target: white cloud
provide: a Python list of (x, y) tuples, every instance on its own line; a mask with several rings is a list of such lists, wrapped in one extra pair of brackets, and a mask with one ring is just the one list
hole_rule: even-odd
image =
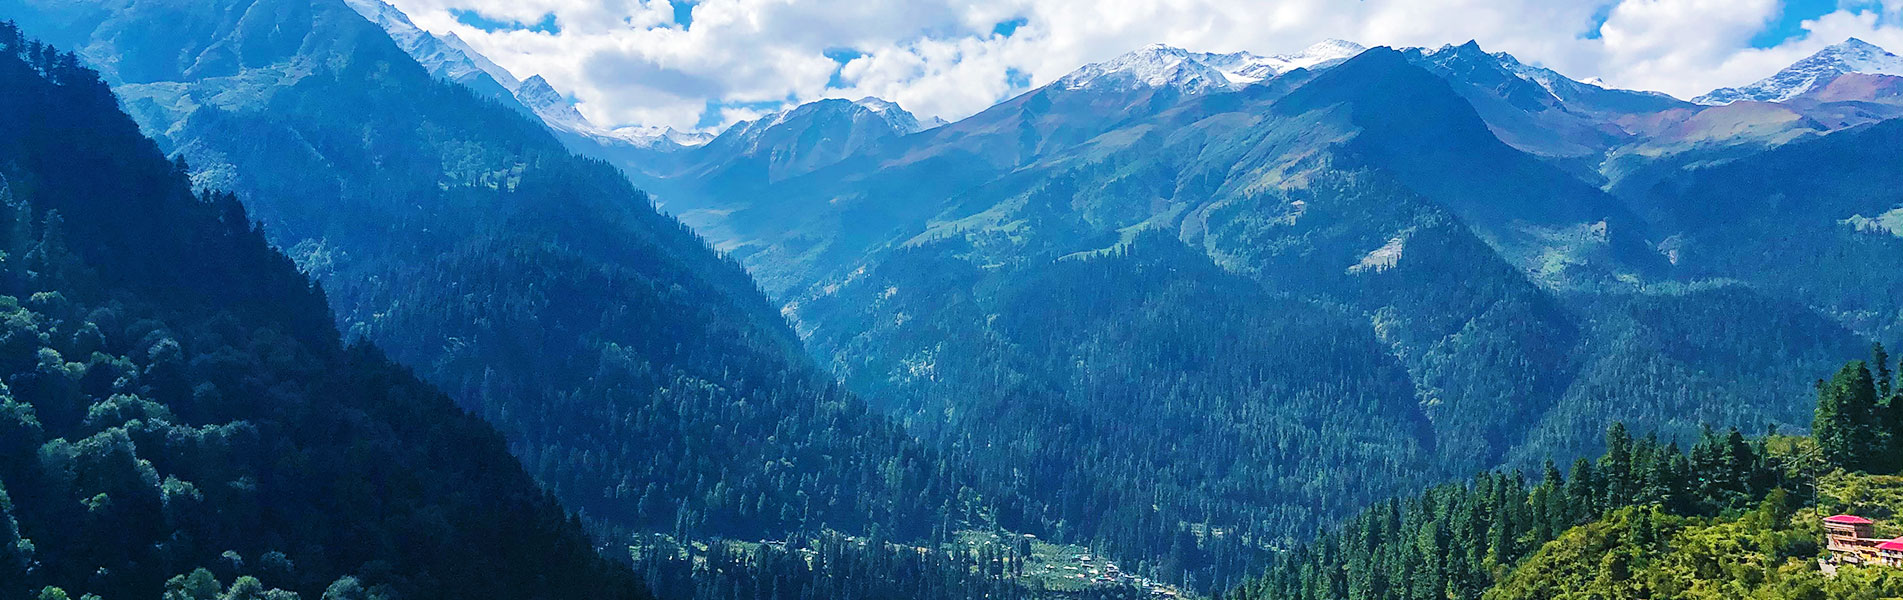
[[(1438, 45), (1475, 39), (1490, 50), (1503, 50), (1575, 77), (1600, 77), (1611, 85), (1664, 91), (1684, 98), (1761, 78), (1817, 49), (1853, 36), (1903, 51), (1903, 0), (1841, 0), (1839, 11), (1801, 23), (1802, 33), (1772, 48), (1751, 48), (1753, 38), (1781, 18), (1781, 0), (706, 0), (693, 4), (690, 27), (674, 24), (675, 5), (666, 0), (391, 0), (427, 30), (455, 33), (517, 75), (539, 74), (580, 101), (583, 113), (602, 124), (696, 126), (709, 114), (723, 125), (788, 102), (873, 95), (893, 100), (921, 115), (957, 119), (1077, 68), (1156, 41), (1206, 51), (1287, 52), (1331, 36), (1371, 45)], [(460, 23), (452, 10), (473, 10), (489, 20), (534, 24), (553, 14), (559, 32), (488, 31)], [(993, 33), (994, 24), (1018, 18), (1025, 21), (1010, 37)], [(834, 57), (843, 49), (857, 54), (842, 66)]]

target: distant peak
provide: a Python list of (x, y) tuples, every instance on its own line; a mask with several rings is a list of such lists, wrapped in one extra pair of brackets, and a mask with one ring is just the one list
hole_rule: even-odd
[(523, 80), (515, 92), (516, 99), (539, 116), (551, 127), (581, 134), (595, 136), (604, 135), (608, 133), (597, 127), (578, 111), (574, 102), (555, 89), (541, 75), (537, 74)]
[(1339, 39), (1329, 38), (1309, 46), (1299, 53), (1278, 55), (1270, 59), (1285, 62), (1283, 66), (1284, 71), (1296, 68), (1311, 68), (1328, 62), (1345, 60), (1363, 53), (1369, 48), (1357, 43)]
[(1830, 47), (1833, 48), (1872, 49), (1883, 50), (1881, 47), (1856, 37), (1850, 37), (1844, 41)]
[(1903, 75), (1903, 58), (1875, 45), (1855, 37), (1851, 37), (1842, 42), (1827, 47), (1764, 79), (1740, 88), (1722, 88), (1693, 100), (1701, 104), (1728, 104), (1740, 101), (1783, 102), (1825, 85), (1843, 74), (1852, 73)]
[(1434, 50), (1420, 49), (1421, 53), (1432, 56), (1453, 57), (1468, 59), (1481, 59), (1493, 57), (1494, 55), (1487, 53), (1477, 41), (1471, 39), (1461, 44), (1446, 44)]
[(1062, 87), (1072, 90), (1087, 87), (1140, 88), (1156, 88), (1171, 87), (1190, 94), (1238, 88), (1297, 69), (1311, 69), (1334, 64), (1365, 51), (1365, 47), (1353, 42), (1330, 38), (1311, 45), (1298, 53), (1261, 56), (1249, 52), (1213, 53), (1192, 51), (1161, 43), (1151, 44), (1111, 60), (1087, 65), (1059, 80)]
[(559, 93), (541, 75), (536, 74), (522, 81), (521, 85), (517, 92), (520, 96), (545, 97), (560, 97)]
[(1329, 38), (1306, 47), (1302, 54), (1312, 54), (1334, 52), (1349, 52), (1357, 54), (1367, 49), (1366, 47), (1354, 42), (1335, 38)]
[(1855, 37), (1851, 37), (1842, 42), (1826, 47), (1805, 60), (1855, 60), (1860, 57), (1879, 56), (1896, 56), (1883, 48)]
[(637, 147), (665, 150), (701, 146), (714, 139), (711, 134), (699, 131), (684, 132), (670, 126), (629, 126), (617, 128), (611, 131), (613, 137), (626, 141)]
[(1391, 47), (1387, 46), (1376, 46), (1378, 47), (1369, 48), (1357, 55), (1357, 63), (1374, 62), (1391, 59), (1406, 62), (1402, 52)]
[(877, 113), (883, 113), (900, 108), (896, 103), (872, 96), (868, 96), (852, 102), (857, 105)]
[(1107, 61), (1086, 65), (1060, 79), (1057, 84), (1064, 89), (1080, 89), (1089, 88), (1110, 89), (1175, 88), (1186, 93), (1201, 93), (1230, 86), (1229, 79), (1219, 70), (1195, 59), (1188, 51), (1159, 43), (1146, 46)]
[(841, 98), (826, 98), (799, 105), (755, 120), (737, 124), (732, 129), (742, 135), (759, 135), (770, 129), (786, 123), (813, 117), (840, 116), (856, 121), (862, 118), (869, 118), (881, 122), (893, 132), (900, 135), (915, 133), (929, 127), (895, 102), (869, 96), (856, 100), (848, 100)]

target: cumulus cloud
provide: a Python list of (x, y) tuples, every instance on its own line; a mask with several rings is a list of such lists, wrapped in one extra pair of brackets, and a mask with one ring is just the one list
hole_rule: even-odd
[(538, 74), (577, 99), (584, 114), (600, 124), (717, 127), (792, 104), (830, 97), (876, 96), (893, 100), (924, 117), (961, 118), (1075, 69), (1156, 42), (1205, 51), (1291, 52), (1328, 37), (1372, 45), (1435, 46), (1472, 40), (1577, 78), (1599, 77), (1611, 85), (1660, 91), (1687, 98), (1717, 87), (1747, 84), (1830, 44), (1853, 36), (1903, 51), (1903, 0), (1840, 0), (1834, 11), (1798, 21), (1794, 33), (1767, 45), (1757, 38), (1775, 25), (1792, 21), (1783, 0), (1010, 0), (426, 0), (390, 0), (423, 27), (438, 33), (454, 33), (518, 76)]

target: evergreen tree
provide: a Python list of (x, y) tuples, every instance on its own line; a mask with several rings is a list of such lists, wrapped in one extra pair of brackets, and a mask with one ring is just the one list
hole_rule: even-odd
[(1882, 343), (1873, 344), (1872, 361), (1875, 367), (1876, 419), (1880, 445), (1876, 456), (1877, 460), (1873, 467), (1887, 473), (1903, 471), (1903, 390), (1896, 385), (1897, 374), (1892, 368), (1890, 359)]
[(1853, 361), (1844, 366), (1829, 382), (1821, 385), (1812, 430), (1820, 451), (1827, 462), (1847, 470), (1860, 471), (1868, 469), (1882, 447), (1880, 437), (1886, 437), (1878, 426), (1876, 389), (1870, 372), (1864, 361)]
[(1606, 451), (1599, 464), (1599, 471), (1605, 476), (1601, 479), (1604, 486), (1600, 491), (1606, 505), (1631, 496), (1634, 491), (1635, 478), (1632, 439), (1623, 423), (1616, 422), (1611, 425), (1606, 434)]
[(1886, 401), (1892, 396), (1894, 385), (1890, 359), (1883, 345), (1879, 342), (1874, 344), (1872, 350), (1872, 360), (1875, 370), (1875, 381), (1878, 397)]

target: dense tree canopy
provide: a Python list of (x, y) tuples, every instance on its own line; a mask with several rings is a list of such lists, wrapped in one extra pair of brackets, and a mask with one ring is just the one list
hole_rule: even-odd
[(228, 194), (194, 194), (183, 165), (168, 161), (119, 109), (105, 84), (68, 54), (27, 39), (10, 23), (0, 33), (0, 172), (0, 488), (0, 599), (61, 597), (237, 599), (431, 597), (638, 598), (647, 596), (630, 571), (599, 558), (579, 527), (510, 458), (500, 435), (367, 345), (345, 348), (333, 327), (323, 293), (271, 247), (238, 201)]

